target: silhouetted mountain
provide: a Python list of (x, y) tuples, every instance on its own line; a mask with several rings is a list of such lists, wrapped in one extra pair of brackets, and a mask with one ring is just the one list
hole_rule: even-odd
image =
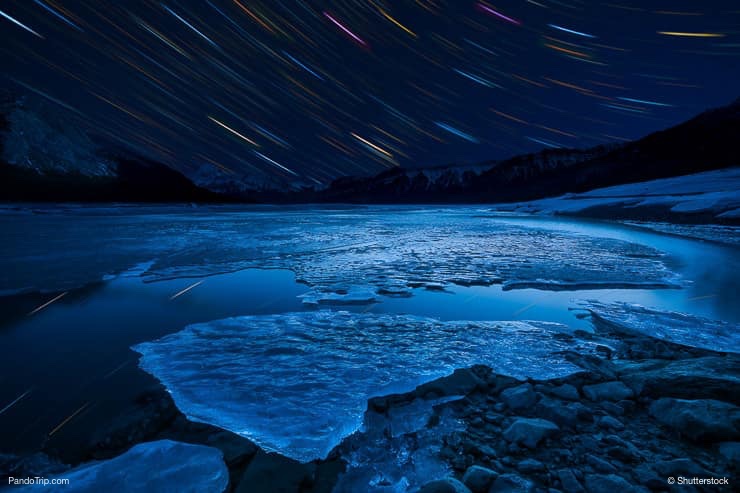
[(740, 99), (728, 106), (708, 111), (684, 123), (623, 145), (599, 146), (586, 150), (552, 149), (513, 158), (493, 164), (483, 171), (449, 169), (446, 173), (430, 174), (428, 170), (393, 169), (369, 178), (344, 178), (337, 180), (317, 198), (321, 200), (340, 202), (502, 202), (527, 200), (589, 190), (600, 187), (689, 174), (740, 165)]
[(101, 201), (183, 202), (225, 200), (220, 195), (195, 185), (181, 173), (165, 165), (120, 148), (95, 141), (76, 124), (54, 110), (36, 102), (31, 102), (7, 93), (0, 94), (0, 200), (15, 201), (73, 201), (78, 202)]
[(4, 92), (0, 97), (0, 200), (23, 201), (148, 201), (153, 202), (186, 201), (403, 203), (494, 203), (529, 200), (591, 190), (596, 188), (690, 174), (740, 165), (740, 99), (728, 106), (708, 111), (684, 123), (630, 143), (598, 146), (587, 150), (551, 149), (502, 161), (460, 166), (454, 165), (430, 168), (393, 168), (371, 177), (345, 177), (337, 179), (327, 187), (316, 188), (300, 180), (289, 183), (242, 175), (207, 164), (191, 169), (186, 175), (163, 164), (92, 138), (77, 125), (35, 100), (13, 97)]

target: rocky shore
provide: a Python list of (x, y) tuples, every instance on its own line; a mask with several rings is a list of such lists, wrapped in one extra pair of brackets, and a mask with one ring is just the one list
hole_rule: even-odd
[[(245, 438), (205, 424), (191, 422), (178, 411), (168, 393), (160, 386), (146, 391), (95, 439), (75, 451), (50, 450), (18, 460), (5, 460), (0, 466), (9, 475), (57, 474), (76, 464), (119, 456), (137, 443), (165, 440), (203, 445), (220, 449), (230, 477), (225, 491), (242, 493), (364, 491), (360, 483), (341, 482), (342, 474), (357, 466), (351, 458), (372, 439), (376, 447), (392, 450), (392, 440), (404, 439), (404, 452), (395, 458), (402, 465), (421, 471), (419, 453), (430, 454), (447, 468), (445, 474), (425, 478), (408, 488), (426, 493), (581, 492), (732, 491), (740, 465), (740, 357), (734, 353), (722, 353), (673, 344), (623, 330), (595, 319), (596, 333), (579, 332), (561, 337), (578, 337), (599, 344), (598, 356), (569, 353), (565, 357), (583, 370), (562, 379), (519, 381), (482, 366), (459, 370), (449, 376), (417, 387), (413, 392), (370, 399), (363, 429), (345, 439), (325, 460), (302, 464), (274, 453), (266, 453)], [(392, 430), (394, 412), (420, 402), (429, 402), (429, 411), (417, 429)], [(373, 491), (394, 491), (397, 485), (378, 471), (373, 480)], [(721, 484), (680, 484), (681, 478), (712, 480)], [(456, 422), (454, 429), (441, 425)]]

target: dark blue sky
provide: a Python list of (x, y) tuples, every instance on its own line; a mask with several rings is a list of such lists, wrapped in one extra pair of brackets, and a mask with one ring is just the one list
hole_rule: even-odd
[(367, 1), (135, 0), (7, 0), (0, 4), (1, 53), (8, 87), (21, 86), (55, 100), (62, 110), (111, 139), (184, 170), (207, 166), (259, 177), (327, 181), (338, 176), (374, 173), (393, 166), (423, 166), (484, 161), (555, 146), (582, 147), (638, 137), (684, 120), (709, 107), (725, 104), (740, 96), (740, 5), (737, 1), (615, 0), (498, 0), (494, 3), (463, 0)]

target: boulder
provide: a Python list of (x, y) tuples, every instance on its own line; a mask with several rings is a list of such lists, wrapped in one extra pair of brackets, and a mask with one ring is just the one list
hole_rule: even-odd
[(599, 419), (599, 425), (603, 428), (620, 431), (625, 428), (624, 424), (620, 421), (610, 416), (604, 416)]
[(655, 398), (668, 397), (687, 399), (715, 399), (740, 405), (740, 358), (736, 355), (728, 355), (724, 357), (714, 356), (684, 359), (672, 361), (654, 360), (639, 363), (627, 362), (619, 370), (620, 378), (639, 395), (643, 395)]
[(546, 470), (545, 465), (541, 462), (537, 460), (533, 459), (524, 459), (517, 464), (516, 469), (525, 474), (542, 472)]
[(722, 442), (719, 447), (719, 452), (728, 462), (740, 465), (740, 442)]
[(537, 400), (537, 396), (531, 384), (527, 383), (514, 387), (508, 388), (501, 392), (500, 399), (512, 410), (517, 411), (528, 408), (534, 405)]
[(603, 401), (612, 401), (614, 402), (633, 397), (633, 391), (623, 383), (619, 381), (611, 381), (592, 385), (585, 385), (582, 390), (585, 396), (589, 399), (596, 402)]
[(530, 493), (535, 491), (535, 485), (530, 481), (516, 474), (502, 474), (494, 482), (489, 491), (489, 493)]
[(594, 470), (601, 473), (612, 473), (616, 472), (616, 468), (610, 463), (592, 454), (587, 453), (584, 457), (586, 463), (593, 467)]
[(295, 493), (311, 483), (315, 465), (311, 464), (303, 464), (278, 454), (259, 451), (248, 465), (237, 486), (236, 493)]
[(419, 493), (471, 493), (467, 486), (456, 479), (452, 478), (443, 478), (445, 479), (435, 480), (424, 484), (419, 491)]
[(707, 477), (712, 475), (708, 471), (689, 459), (682, 458), (670, 460), (659, 461), (654, 464), (654, 467), (660, 477), (666, 478), (671, 477), (685, 476), (686, 477)]
[(644, 488), (635, 486), (620, 476), (613, 474), (586, 474), (584, 480), (585, 488), (588, 493), (629, 493), (648, 492)]
[(584, 489), (574, 474), (571, 469), (562, 469), (557, 472), (557, 475), (560, 481), (563, 491), (570, 493), (583, 493)]
[[(605, 411), (610, 414), (620, 416), (624, 414), (624, 409), (619, 405), (612, 402), (607, 401), (603, 401), (598, 405)], [(622, 402), (632, 402), (630, 401), (619, 401)]]
[(226, 463), (230, 466), (242, 463), (248, 460), (256, 454), (259, 449), (255, 444), (240, 436), (227, 431), (222, 431), (210, 434), (206, 440), (207, 444), (216, 448), (222, 451)]
[(651, 490), (664, 490), (666, 487), (666, 476), (660, 477), (651, 466), (647, 464), (641, 464), (636, 466), (633, 472), (639, 484), (647, 487)]
[(568, 384), (564, 384), (562, 385), (553, 387), (547, 390), (552, 395), (565, 400), (569, 400), (576, 401), (580, 399), (580, 396), (578, 390), (575, 386)]
[(559, 427), (550, 421), (538, 418), (518, 418), (503, 432), (503, 436), (509, 443), (520, 444), (530, 448), (535, 448), (540, 441), (559, 432)]
[(452, 374), (421, 385), (413, 392), (418, 396), (424, 397), (430, 394), (437, 396), (442, 396), (465, 395), (477, 388), (485, 388), (485, 382), (478, 377), (471, 369), (464, 368), (462, 369), (456, 369)]
[(701, 400), (689, 400), (670, 398), (661, 398), (651, 404), (649, 411), (652, 416), (663, 425), (676, 430), (695, 441), (702, 442), (714, 442), (740, 439), (740, 410), (737, 406), (724, 402), (709, 399)]
[(586, 408), (578, 402), (567, 403), (546, 397), (543, 397), (534, 409), (536, 415), (553, 422), (560, 426), (574, 428), (578, 423), (580, 418), (585, 417), (590, 414)]
[(463, 476), (463, 483), (469, 488), (472, 493), (487, 493), (491, 485), (498, 475), (498, 473), (490, 469), (480, 466), (474, 465), (467, 469)]

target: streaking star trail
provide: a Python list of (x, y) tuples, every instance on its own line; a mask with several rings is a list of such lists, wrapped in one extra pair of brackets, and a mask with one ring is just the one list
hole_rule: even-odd
[(721, 105), (739, 96), (730, 81), (740, 80), (740, 66), (727, 61), (740, 57), (740, 11), (733, 0), (715, 0), (703, 6), (680, 1), (669, 8), (656, 0), (618, 2), (487, 0), (464, 2), (357, 0), (336, 1), (150, 0), (138, 2), (71, 0), (7, 0), (0, 8), (5, 88), (13, 99), (25, 96), (62, 112), (96, 138), (168, 165), (190, 177), (296, 186), (326, 185), (338, 177), (372, 175), (394, 166), (417, 167), (486, 162), (561, 145), (585, 148), (635, 138), (679, 122), (708, 107)]

